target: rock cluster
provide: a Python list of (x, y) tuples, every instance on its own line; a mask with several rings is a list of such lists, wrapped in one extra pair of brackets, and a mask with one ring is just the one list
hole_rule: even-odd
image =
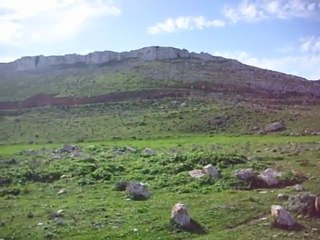
[(288, 210), (290, 210), (307, 215), (313, 216), (315, 215), (319, 216), (320, 214), (320, 210), (319, 206), (320, 201), (320, 197), (313, 194), (307, 193), (303, 193), (292, 196), (289, 197), (286, 206)]
[(220, 175), (220, 174), (217, 168), (215, 168), (212, 164), (208, 164), (208, 165), (202, 167), (202, 169), (198, 169), (192, 170), (188, 172), (191, 177), (196, 178), (200, 178), (206, 176), (208, 176), (214, 179), (219, 179)]

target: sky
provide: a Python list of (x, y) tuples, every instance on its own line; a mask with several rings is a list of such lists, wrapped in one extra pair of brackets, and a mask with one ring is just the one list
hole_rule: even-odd
[(313, 80), (320, 79), (320, 0), (0, 0), (0, 62), (9, 62), (23, 56), (50, 55), (60, 55), (73, 53), (86, 54), (90, 52), (107, 50), (118, 51), (128, 51), (148, 46), (167, 46), (185, 49), (194, 52), (206, 52), (213, 55), (236, 59), (246, 64), (296, 75)]

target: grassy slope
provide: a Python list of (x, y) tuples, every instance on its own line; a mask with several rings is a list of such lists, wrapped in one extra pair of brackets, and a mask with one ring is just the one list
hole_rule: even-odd
[[(234, 104), (226, 100), (222, 102), (221, 99), (211, 100), (204, 98), (194, 99), (167, 99), (155, 101), (134, 101), (119, 103), (101, 104), (76, 107), (64, 107), (35, 109), (3, 112), (0, 118), (0, 143), (26, 143), (71, 142), (118, 139), (153, 139), (187, 135), (196, 133), (209, 134), (249, 134), (254, 127), (262, 129), (269, 123), (275, 121), (283, 121), (287, 129), (282, 134), (301, 134), (305, 130), (315, 130), (320, 129), (320, 113), (318, 105), (308, 107), (272, 106), (268, 109), (261, 107), (254, 107), (243, 104)], [(186, 102), (186, 106), (180, 106)]]
[[(143, 71), (137, 71), (137, 69), (132, 69), (124, 63), (117, 63), (115, 67), (111, 66), (94, 66), (76, 67), (68, 69), (53, 69), (49, 71), (29, 72), (14, 72), (9, 76), (3, 76), (0, 80), (0, 101), (8, 101), (23, 100), (39, 93), (54, 94), (59, 97), (71, 96), (78, 97), (94, 96), (106, 94), (114, 92), (125, 91), (131, 91), (154, 88), (169, 86), (176, 82), (170, 81), (158, 81), (146, 76)], [(146, 63), (145, 67), (153, 63)]]
[[(272, 228), (266, 219), (254, 223), (255, 219), (268, 215), (271, 204), (283, 204), (275, 198), (278, 192), (294, 194), (292, 188), (268, 190), (268, 194), (262, 194), (255, 191), (247, 191), (223, 190), (221, 182), (214, 184), (202, 184), (181, 173), (177, 183), (177, 174), (168, 174), (167, 170), (174, 169), (178, 165), (173, 165), (168, 169), (160, 166), (150, 158), (143, 158), (138, 154), (131, 154), (118, 157), (113, 153), (115, 146), (132, 146), (140, 150), (146, 147), (151, 147), (157, 150), (160, 155), (159, 161), (174, 152), (189, 153), (196, 150), (229, 154), (235, 152), (259, 158), (258, 162), (252, 161), (251, 165), (263, 167), (273, 167), (283, 170), (299, 170), (315, 178), (305, 182), (304, 187), (315, 194), (320, 194), (318, 186), (320, 181), (319, 170), (319, 151), (320, 137), (282, 137), (278, 136), (248, 137), (231, 137), (221, 136), (207, 137), (198, 135), (190, 137), (152, 141), (142, 140), (109, 141), (86, 143), (82, 143), (81, 147), (99, 164), (114, 164), (125, 167), (125, 171), (120, 174), (112, 173), (113, 177), (109, 180), (100, 180), (91, 185), (79, 185), (82, 178), (76, 176), (70, 179), (63, 179), (50, 184), (29, 182), (25, 185), (15, 184), (11, 187), (21, 188), (22, 192), (19, 196), (5, 196), (0, 198), (0, 219), (5, 221), (5, 226), (1, 227), (0, 237), (7, 239), (51, 239), (192, 239), (270, 239), (275, 235), (282, 239), (317, 239), (320, 234), (311, 230), (320, 224), (319, 220), (300, 218), (299, 222), (305, 225), (306, 229), (293, 235), (285, 231)], [(187, 204), (191, 215), (197, 221), (208, 231), (208, 235), (199, 235), (175, 230), (169, 223), (170, 209), (177, 201)], [(144, 201), (128, 201), (123, 192), (118, 192), (113, 190), (114, 183), (120, 179), (133, 179), (149, 183), (153, 194), (150, 200)], [(51, 156), (41, 152), (35, 156), (29, 155), (25, 152), (17, 155), (21, 150), (37, 149), (43, 147), (54, 149), (57, 145), (15, 145), (0, 147), (0, 154), (3, 159), (16, 158), (21, 165), (39, 158), (44, 162), (48, 162)], [(64, 208), (65, 214), (63, 220), (65, 225), (58, 225), (48, 218), (50, 212), (56, 211)], [(80, 160), (66, 156), (60, 161), (65, 163), (61, 166), (68, 175), (66, 167)], [(224, 176), (241, 166), (240, 165), (221, 169)], [(299, 161), (307, 158), (310, 163), (306, 166), (300, 166)], [(57, 195), (57, 191), (62, 188), (68, 189), (68, 193), (61, 195)], [(44, 164), (44, 169), (52, 169), (51, 164)], [(28, 212), (33, 212), (34, 218), (27, 218)], [(155, 173), (147, 172), (151, 169), (160, 171)], [(40, 222), (44, 222), (45, 226), (36, 226)], [(167, 181), (167, 185), (160, 186)]]

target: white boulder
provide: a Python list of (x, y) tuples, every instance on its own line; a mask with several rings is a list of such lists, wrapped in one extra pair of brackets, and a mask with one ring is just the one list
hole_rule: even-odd
[(282, 206), (278, 205), (272, 205), (271, 208), (271, 215), (273, 222), (274, 225), (278, 227), (285, 228), (293, 228), (296, 224), (295, 220), (294, 219), (289, 212), (285, 210)]
[(182, 227), (186, 227), (190, 225), (191, 219), (191, 218), (189, 215), (186, 207), (185, 204), (179, 203), (178, 203), (174, 205), (171, 212), (171, 219), (177, 224)]

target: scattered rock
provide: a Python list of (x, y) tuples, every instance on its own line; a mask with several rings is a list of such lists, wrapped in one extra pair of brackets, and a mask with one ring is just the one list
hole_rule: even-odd
[(67, 193), (67, 190), (65, 189), (60, 189), (57, 194), (59, 195)]
[(277, 199), (282, 200), (288, 200), (289, 196), (285, 194), (281, 193), (280, 192), (277, 196)]
[(59, 218), (63, 217), (64, 212), (65, 211), (61, 209), (57, 211), (50, 214), (49, 217), (52, 219)]
[(60, 178), (63, 179), (67, 178), (71, 178), (71, 176), (69, 175), (61, 175)]
[(281, 177), (282, 175), (281, 173), (274, 170), (270, 168), (267, 169), (258, 175), (258, 178), (264, 182), (268, 187), (273, 187), (278, 185), (279, 184), (279, 180), (277, 178)]
[(263, 194), (269, 193), (267, 192), (269, 191), (261, 190), (263, 191), (258, 191), (258, 193)]
[(180, 104), (180, 107), (186, 107), (188, 105), (186, 104), (188, 103), (184, 102)]
[(37, 226), (43, 226), (45, 224), (41, 222), (39, 222), (38, 224), (37, 222)]
[(125, 148), (127, 152), (134, 153), (138, 152), (137, 151), (136, 149), (132, 147), (126, 146)]
[(149, 148), (145, 148), (142, 152), (142, 154), (141, 155), (145, 157), (153, 156), (157, 154), (158, 153), (154, 150)]
[(65, 225), (66, 224), (64, 220), (58, 217), (57, 217), (53, 219), (53, 222), (58, 225)]
[(82, 154), (81, 153), (79, 150), (75, 150), (70, 153), (70, 157), (77, 158), (77, 157), (81, 157)]
[(239, 169), (235, 170), (235, 173), (234, 173), (236, 177), (242, 180), (248, 180), (252, 179), (256, 177), (256, 175), (255, 171), (251, 168), (247, 168), (245, 169)]
[(285, 210), (282, 206), (278, 205), (272, 205), (271, 208), (271, 215), (273, 223), (274, 226), (277, 227), (287, 229), (292, 229), (296, 226), (296, 222), (295, 221), (289, 212)]
[(142, 183), (134, 182), (128, 182), (126, 188), (126, 192), (129, 198), (133, 199), (134, 200), (144, 200), (149, 198), (151, 194), (146, 185)]
[(63, 146), (60, 150), (60, 152), (65, 152), (70, 153), (77, 149), (78, 148), (74, 145), (71, 145), (67, 144)]
[(272, 132), (283, 131), (285, 128), (284, 124), (280, 122), (274, 122), (269, 124), (264, 128), (265, 133), (266, 132)]
[(62, 159), (62, 156), (56, 154), (52, 156), (52, 159), (55, 160)]
[(320, 197), (318, 196), (316, 197), (315, 198), (315, 214), (319, 216), (320, 216)]
[(191, 221), (191, 217), (189, 215), (187, 209), (185, 205), (181, 203), (178, 203), (174, 205), (171, 212), (171, 219), (177, 224), (182, 227), (187, 227), (189, 226)]
[(189, 175), (194, 178), (198, 178), (197, 179), (205, 176), (206, 174), (202, 171), (204, 170), (192, 170), (188, 172)]
[(61, 209), (57, 211), (56, 214), (57, 217), (62, 217), (64, 212), (65, 211)]
[(297, 191), (304, 191), (304, 189), (303, 185), (299, 184), (297, 184), (294, 186), (294, 190)]
[(316, 211), (315, 209), (316, 207), (315, 205), (316, 197), (315, 195), (308, 193), (303, 193), (294, 196), (290, 196), (287, 202), (286, 206), (288, 210), (298, 212), (307, 215), (314, 215)]
[(215, 179), (218, 179), (220, 176), (219, 171), (213, 166), (211, 165), (213, 164), (211, 164), (204, 166), (202, 169), (203, 173)]

